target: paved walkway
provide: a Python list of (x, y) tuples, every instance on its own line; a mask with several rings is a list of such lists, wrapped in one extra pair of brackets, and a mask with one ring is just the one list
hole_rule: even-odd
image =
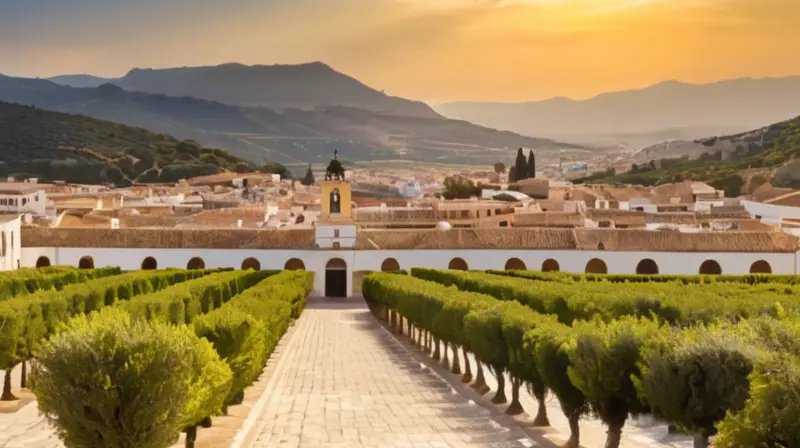
[(503, 447), (511, 448), (535, 446), (518, 426), (500, 424), (504, 416), (496, 410), (489, 410), (470, 401), (458, 394), (437, 374), (424, 367), (373, 318), (362, 301), (332, 302), (312, 301), (297, 323), (283, 351), (266, 391), (267, 401), (253, 428), (253, 442), (244, 445), (258, 447)]

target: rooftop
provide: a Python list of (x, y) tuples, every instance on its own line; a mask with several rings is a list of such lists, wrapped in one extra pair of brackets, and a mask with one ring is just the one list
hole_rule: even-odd
[[(798, 238), (782, 232), (709, 232), (691, 233), (622, 229), (502, 228), (470, 228), (445, 231), (429, 230), (362, 230), (358, 232), (355, 248), (359, 250), (394, 249), (473, 249), (588, 250), (659, 252), (798, 252)], [(22, 231), (23, 247), (80, 247), (147, 248), (288, 249), (302, 250), (316, 248), (314, 229), (272, 230), (249, 229), (220, 229), (210, 230), (188, 229), (79, 229), (25, 227)]]
[(44, 184), (33, 183), (23, 182), (0, 182), (0, 194), (25, 194), (47, 189), (46, 188), (50, 185)]

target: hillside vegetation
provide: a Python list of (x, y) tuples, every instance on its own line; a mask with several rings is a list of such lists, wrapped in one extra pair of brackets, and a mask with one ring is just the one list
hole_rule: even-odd
[(708, 183), (716, 188), (725, 190), (727, 196), (738, 196), (744, 183), (740, 172), (749, 168), (764, 168), (784, 166), (777, 170), (772, 182), (775, 187), (800, 188), (800, 173), (794, 160), (800, 153), (800, 116), (791, 120), (780, 122), (759, 130), (730, 136), (707, 138), (697, 142), (707, 146), (714, 146), (723, 141), (729, 146), (733, 145), (734, 151), (725, 154), (721, 151), (701, 155), (699, 158), (691, 160), (687, 157), (650, 162), (640, 166), (634, 165), (630, 172), (617, 175), (611, 172), (598, 173), (575, 182), (638, 184), (648, 186), (694, 180)]
[(138, 182), (148, 183), (173, 182), (183, 178), (217, 173), (226, 170), (250, 171), (252, 167), (247, 163), (219, 149), (205, 148), (195, 142), (177, 140), (167, 135), (78, 115), (47, 111), (37, 108), (0, 102), (0, 176), (35, 177), (45, 180), (60, 180), (79, 183), (111, 183), (122, 185)]

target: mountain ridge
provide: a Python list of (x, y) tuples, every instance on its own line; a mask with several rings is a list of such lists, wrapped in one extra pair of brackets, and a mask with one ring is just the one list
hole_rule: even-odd
[(492, 164), (499, 159), (510, 159), (518, 147), (549, 150), (590, 151), (584, 147), (517, 135), (511, 132), (488, 129), (463, 121), (438, 117), (403, 116), (381, 113), (348, 106), (321, 106), (310, 110), (289, 108), (279, 111), (263, 108), (235, 106), (191, 97), (177, 97), (128, 91), (115, 84), (107, 82), (97, 88), (76, 88), (63, 86), (47, 80), (22, 78), (0, 77), (0, 100), (58, 111), (84, 115), (198, 141), (204, 145), (225, 148), (237, 156), (255, 163), (276, 162), (287, 164), (327, 161), (334, 147), (351, 160), (385, 160), (402, 159), (461, 164), (467, 163)]
[(116, 84), (126, 90), (180, 97), (186, 96), (238, 106), (278, 109), (295, 108), (309, 108), (340, 105), (357, 107), (377, 112), (433, 118), (441, 117), (432, 108), (423, 102), (387, 95), (346, 74), (337, 71), (329, 65), (319, 61), (299, 64), (247, 65), (233, 62), (224, 64), (193, 67), (149, 68), (133, 68), (120, 78), (103, 78), (90, 75), (67, 75), (52, 77), (47, 79), (63, 85), (73, 82), (72, 87), (96, 87), (105, 82)]
[[(669, 128), (683, 128), (688, 131), (682, 138), (692, 139), (702, 136), (690, 130), (694, 128), (736, 128), (744, 130), (757, 127), (764, 123), (774, 123), (800, 112), (800, 75), (787, 77), (741, 78), (717, 81), (713, 83), (695, 84), (676, 81), (666, 81), (640, 89), (603, 93), (587, 99), (579, 100), (556, 98), (540, 101), (509, 103), (475, 102), (448, 103), (436, 106), (436, 110), (444, 116), (466, 120), (485, 126), (517, 132), (522, 134), (577, 141), (584, 141), (594, 136), (615, 134), (658, 133)], [(655, 138), (650, 144), (659, 142)]]

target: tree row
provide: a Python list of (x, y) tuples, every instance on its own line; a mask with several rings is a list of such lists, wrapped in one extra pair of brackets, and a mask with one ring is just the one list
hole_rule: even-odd
[[(362, 289), (378, 314), (397, 330), (402, 316), (419, 343), (432, 350), (434, 358), (447, 357), (448, 347), (453, 355), (452, 371), (460, 373), (457, 352), (472, 353), (479, 364), (474, 387), (485, 394), (488, 390), (483, 375), (483, 365), (493, 370), (499, 384), (492, 402), (505, 404), (505, 375), (511, 379), (512, 400), (507, 413), (520, 413), (519, 390), (525, 384), (540, 403), (534, 424), (549, 425), (544, 399), (547, 390), (555, 394), (570, 424), (571, 436), (567, 445), (574, 447), (580, 443), (579, 419), (592, 413), (608, 426), (607, 447), (619, 446), (623, 426), (630, 415), (650, 413), (695, 435), (695, 446), (707, 446), (710, 437), (718, 432), (714, 446), (798, 446), (800, 434), (800, 370), (800, 320), (762, 316), (736, 321), (718, 320), (712, 324), (674, 326), (661, 319), (623, 315), (610, 319), (598, 319), (574, 320), (567, 326), (558, 315), (540, 313), (516, 300), (506, 300), (429, 281), (380, 272), (366, 277)], [(472, 381), (472, 373), (466, 370), (463, 381)], [(586, 285), (572, 285), (578, 290)]]
[[(258, 377), (280, 338), (304, 307), (305, 299), (313, 284), (313, 274), (302, 271), (269, 272), (263, 271), (235, 271), (217, 273), (134, 298), (96, 313), (76, 317), (37, 350), (31, 385), (43, 413), (57, 429), (66, 446), (165, 447), (174, 444), (181, 430), (186, 432), (186, 446), (194, 446), (197, 425), (210, 426), (212, 416), (225, 413), (228, 405), (240, 402), (245, 389)], [(77, 413), (75, 403), (92, 404)], [(98, 367), (92, 371), (78, 368), (89, 363)]]

